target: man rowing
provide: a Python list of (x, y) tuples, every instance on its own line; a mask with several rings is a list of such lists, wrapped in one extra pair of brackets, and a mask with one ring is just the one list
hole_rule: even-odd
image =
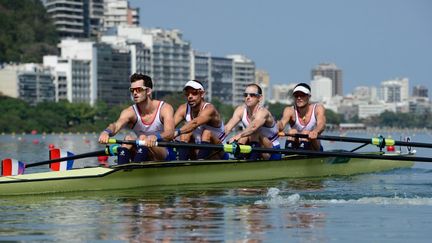
[[(185, 120), (185, 124), (175, 130), (175, 137), (179, 137), (181, 142), (189, 143), (208, 144), (222, 144), (225, 138), (224, 124), (220, 114), (212, 104), (205, 101), (205, 89), (201, 82), (197, 80), (190, 80), (185, 85), (183, 91), (188, 103), (180, 105), (180, 106), (175, 113), (174, 117), (175, 127)], [(184, 148), (177, 148), (179, 160), (198, 159), (227, 159), (229, 155), (221, 151), (213, 151), (209, 149), (201, 149), (197, 151)]]
[(118, 150), (118, 164), (130, 163), (130, 160), (137, 162), (149, 160), (155, 160), (159, 161), (176, 159), (172, 149), (161, 147), (155, 147), (157, 141), (172, 141), (174, 133), (174, 111), (171, 105), (163, 101), (151, 99), (153, 84), (151, 77), (141, 74), (134, 73), (130, 78), (130, 92), (135, 104), (123, 110), (116, 122), (109, 124), (107, 128), (100, 134), (98, 143), (107, 144), (109, 137), (116, 135), (122, 128), (126, 126), (133, 130), (134, 134), (130, 134), (125, 137), (126, 140), (133, 140), (138, 139), (144, 141), (145, 146), (138, 146), (135, 148), (130, 145), (123, 145)]
[[(244, 93), (244, 105), (241, 105), (236, 108), (232, 117), (225, 127), (225, 133), (229, 134), (240, 121), (243, 123), (244, 129), (240, 132), (234, 135), (229, 141), (230, 143), (237, 142), (240, 144), (248, 144), (254, 147), (272, 148), (279, 149), (280, 145), (278, 139), (278, 129), (276, 121), (268, 109), (260, 105), (262, 98), (262, 90), (260, 86), (256, 84), (248, 84)], [(281, 154), (275, 153), (268, 154), (267, 152), (260, 155), (262, 159), (268, 159), (273, 160), (281, 158)], [(250, 159), (254, 159), (259, 155), (253, 152), (249, 158)]]
[[(284, 109), (282, 118), (278, 123), (280, 132), (284, 130), (286, 125), (289, 124), (290, 126), (286, 143), (284, 148), (290, 148), (297, 149), (295, 148), (317, 150), (323, 150), (320, 141), (316, 138), (324, 131), (326, 122), (325, 113), (325, 108), (320, 104), (310, 104), (311, 90), (310, 85), (303, 83), (299, 83), (293, 88), (294, 106), (292, 107), (287, 107)], [(293, 136), (298, 133), (304, 134), (308, 134), (308, 139), (300, 139)]]

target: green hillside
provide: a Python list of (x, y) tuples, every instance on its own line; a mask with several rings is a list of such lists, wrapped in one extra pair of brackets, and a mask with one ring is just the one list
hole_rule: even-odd
[(57, 54), (57, 48), (58, 38), (55, 27), (52, 23), (43, 6), (40, 0), (0, 0), (0, 63), (18, 62), (42, 62), (43, 55), (53, 54)]

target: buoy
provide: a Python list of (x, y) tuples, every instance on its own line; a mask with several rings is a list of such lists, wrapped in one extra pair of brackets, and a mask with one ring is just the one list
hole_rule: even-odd
[(109, 166), (108, 162), (108, 158), (110, 157), (106, 156), (98, 156), (98, 160), (99, 164), (105, 167), (108, 167)]
[(53, 144), (49, 144), (48, 147), (50, 149), (54, 149), (55, 147), (55, 145)]
[(35, 139), (31, 142), (34, 144), (39, 144), (39, 140), (37, 139)]
[(395, 147), (392, 145), (390, 145), (386, 147), (387, 152), (395, 152)]
[(36, 135), (37, 134), (37, 130), (32, 130), (31, 133), (32, 135)]

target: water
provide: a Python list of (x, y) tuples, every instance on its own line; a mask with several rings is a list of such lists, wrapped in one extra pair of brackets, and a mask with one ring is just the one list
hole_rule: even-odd
[[(175, 187), (141, 188), (130, 190), (9, 197), (0, 198), (0, 241), (106, 241), (110, 242), (177, 241), (185, 242), (198, 241), (212, 241), (243, 242), (249, 241), (280, 242), (429, 242), (432, 235), (432, 163), (416, 163), (413, 168), (345, 177), (277, 180)], [(47, 148), (50, 143), (77, 153), (84, 153), (101, 149), (94, 134), (80, 135), (4, 135), (0, 136), (0, 154), (1, 158), (12, 157), (30, 163), (44, 160), (48, 158)], [(398, 131), (382, 134), (397, 139), (409, 135), (415, 142), (430, 142), (432, 137), (429, 131)], [(353, 149), (356, 144), (323, 142), (326, 149)], [(76, 161), (76, 166), (97, 165), (93, 159)], [(376, 136), (375, 132), (367, 133), (348, 133), (347, 136), (362, 137)], [(418, 155), (432, 157), (432, 150), (416, 148)], [(45, 171), (47, 167), (38, 167), (26, 172)], [(371, 145), (361, 150), (376, 150)]]

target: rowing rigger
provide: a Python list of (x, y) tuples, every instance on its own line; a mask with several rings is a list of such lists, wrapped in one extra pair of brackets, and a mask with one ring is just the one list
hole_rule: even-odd
[[(432, 143), (426, 143), (406, 141), (399, 141), (389, 138), (385, 138), (381, 136), (378, 137), (368, 138), (346, 137), (340, 136), (318, 135), (317, 139), (332, 141), (341, 142), (362, 143), (375, 145), (379, 147), (392, 146), (402, 146), (413, 147), (432, 148)], [(300, 138), (308, 138), (308, 134), (296, 134), (292, 135), (283, 133), (279, 133), (280, 136), (290, 136)]]

